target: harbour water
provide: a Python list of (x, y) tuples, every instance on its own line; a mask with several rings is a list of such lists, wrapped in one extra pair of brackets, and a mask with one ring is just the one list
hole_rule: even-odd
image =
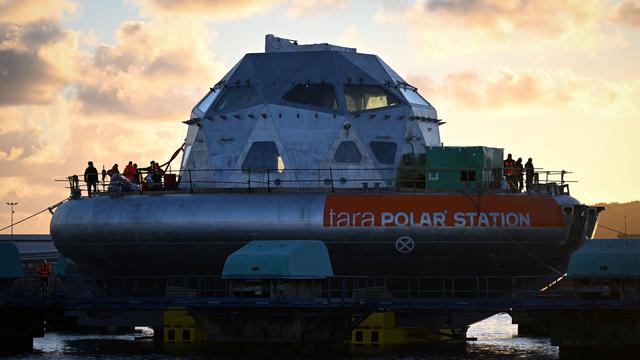
[[(499, 314), (479, 323), (472, 325), (467, 335), (478, 339), (465, 344), (446, 346), (427, 346), (360, 352), (345, 356), (324, 359), (359, 360), (460, 360), (464, 359), (475, 360), (487, 360), (491, 359), (504, 360), (516, 359), (523, 360), (549, 360), (558, 358), (558, 349), (550, 345), (548, 339), (538, 339), (517, 337), (517, 326), (511, 324), (511, 318), (505, 314)], [(219, 355), (214, 349), (202, 349), (190, 347), (166, 347), (162, 349), (156, 347), (151, 339), (139, 339), (145, 335), (150, 335), (148, 329), (141, 329), (142, 332), (114, 335), (85, 335), (54, 333), (48, 333), (45, 337), (34, 339), (34, 352), (8, 357), (7, 359), (33, 360), (60, 359), (86, 360), (90, 359), (121, 360), (146, 359), (175, 360), (224, 359), (229, 357)]]

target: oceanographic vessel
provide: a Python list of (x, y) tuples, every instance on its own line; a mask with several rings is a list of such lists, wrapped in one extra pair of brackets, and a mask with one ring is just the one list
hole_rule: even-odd
[(325, 44), (303, 45), (267, 34), (265, 53), (246, 54), (193, 108), (189, 121), (177, 189), (84, 197), (63, 203), (51, 220), (51, 236), (58, 250), (83, 272), (99, 274), (220, 274), (227, 256), (252, 240), (323, 240), (328, 247), (335, 275), (431, 276), (452, 275), (539, 275), (565, 270), (570, 254), (593, 235), (600, 208), (587, 206), (570, 196), (567, 184), (545, 180), (544, 173), (523, 192), (510, 191), (504, 184), (501, 149), (478, 147), (443, 147), (438, 128), (443, 124), (433, 106), (377, 56), (359, 53), (354, 49)]

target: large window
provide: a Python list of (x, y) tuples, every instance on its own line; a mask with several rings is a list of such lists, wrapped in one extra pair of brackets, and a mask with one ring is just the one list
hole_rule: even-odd
[(275, 142), (254, 142), (251, 147), (242, 165), (242, 170), (279, 170), (284, 167)]
[(212, 89), (208, 94), (197, 106), (198, 110), (205, 114), (213, 102), (217, 97), (220, 93), (220, 89)]
[(298, 84), (283, 96), (283, 100), (288, 102), (325, 108), (333, 110), (337, 110), (337, 104), (334, 86), (329, 84)]
[(375, 109), (393, 106), (400, 104), (400, 100), (381, 86), (369, 85), (344, 85), (345, 99), (346, 106), (348, 111), (352, 112)]
[(431, 106), (416, 90), (408, 88), (400, 87), (399, 89), (402, 93), (405, 98), (412, 104), (414, 104), (431, 107)]
[(393, 142), (384, 142), (374, 141), (369, 144), (377, 160), (382, 164), (394, 164), (395, 156), (397, 148), (397, 144)]
[(334, 160), (339, 163), (360, 163), (362, 160), (362, 155), (358, 149), (356, 144), (352, 141), (342, 141), (339, 145), (334, 155)]
[(259, 97), (255, 87), (251, 86), (238, 86), (236, 87), (230, 87), (223, 90), (223, 93), (215, 108), (216, 111), (224, 111), (238, 109), (252, 105), (256, 103)]

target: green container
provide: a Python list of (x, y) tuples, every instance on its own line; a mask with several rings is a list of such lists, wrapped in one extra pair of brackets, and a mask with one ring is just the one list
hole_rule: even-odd
[(426, 166), (426, 186), (428, 191), (452, 191), (468, 189), (476, 189), (499, 188), (502, 173), (503, 149), (478, 146), (467, 147), (437, 146), (427, 146), (425, 160)]

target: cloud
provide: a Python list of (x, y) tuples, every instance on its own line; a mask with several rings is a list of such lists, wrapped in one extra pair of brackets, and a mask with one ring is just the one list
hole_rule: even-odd
[(45, 1), (37, 0), (0, 0), (0, 22), (7, 23), (16, 24), (33, 22), (34, 20), (45, 19), (59, 19), (64, 13), (74, 13), (79, 5), (69, 0), (49, 0)]
[[(64, 188), (65, 182), (53, 183), (52, 179), (62, 179), (71, 174), (81, 174), (88, 160), (94, 160), (97, 165), (119, 163), (132, 160), (142, 165), (148, 164), (150, 160), (165, 161), (183, 141), (187, 128), (179, 121), (188, 118), (191, 108), (222, 75), (226, 67), (217, 62), (210, 48), (216, 34), (203, 23), (185, 19), (166, 18), (124, 22), (117, 28), (114, 44), (100, 43), (96, 37), (89, 51), (79, 47), (80, 33), (64, 28), (55, 14), (43, 19), (36, 13), (34, 18), (9, 23), (0, 21), (0, 148), (0, 162), (3, 171), (0, 175), (0, 196), (20, 203), (25, 213), (57, 201), (69, 193)], [(34, 223), (25, 224), (24, 229), (35, 229), (39, 232), (45, 232), (47, 218), (40, 218)]]
[(142, 14), (157, 17), (174, 16), (178, 14), (182, 16), (186, 16), (209, 20), (226, 20), (243, 18), (262, 13), (270, 9), (283, 1), (279, 0), (274, 1), (254, 0), (237, 0), (233, 1), (221, 0), (136, 0), (139, 6)]
[(49, 187), (35, 184), (26, 177), (11, 176), (9, 177), (0, 177), (0, 198), (7, 198), (7, 197), (23, 199), (36, 198), (49, 195), (54, 191)]
[(64, 36), (64, 32), (59, 23), (53, 20), (40, 20), (29, 23), (16, 25), (17, 24), (0, 23), (0, 49), (16, 49), (26, 51), (34, 48), (38, 48), (46, 44), (54, 42), (60, 39)]
[(462, 103), (470, 107), (485, 106), (524, 106), (534, 103), (556, 101), (555, 94), (547, 98), (547, 93), (543, 93), (544, 81), (544, 75), (526, 71), (517, 73), (507, 69), (503, 69), (482, 78), (476, 73), (467, 71), (447, 75), (441, 90), (450, 95)]
[(30, 156), (40, 150), (38, 131), (24, 129), (26, 130), (18, 130), (6, 132), (0, 132), (0, 161), (12, 161), (25, 158)]
[[(261, 0), (237, 0), (233, 1), (221, 0), (136, 0), (143, 15), (149, 15), (153, 17), (162, 17), (180, 15), (207, 21), (216, 20), (233, 20), (263, 14), (276, 6), (283, 5), (288, 7), (287, 15), (291, 18), (302, 16), (321, 16), (338, 11), (346, 6), (348, 0), (273, 0), (269, 1)], [(394, 5), (388, 5), (392, 8), (397, 8), (399, 4)]]
[(418, 0), (415, 4), (397, 9), (383, 8), (374, 15), (374, 20), (387, 26), (390, 24), (408, 27), (407, 34), (423, 58), (434, 60), (442, 60), (465, 54), (476, 54), (483, 51), (514, 49), (528, 50), (536, 55), (554, 48), (564, 50), (568, 47), (593, 52), (604, 47), (617, 46), (624, 43), (622, 35), (614, 29), (607, 28), (611, 5), (605, 0), (582, 1), (578, 0), (547, 0), (531, 1), (509, 0)]
[(30, 48), (42, 46), (46, 44), (56, 42), (64, 37), (64, 31), (58, 22), (47, 20), (40, 20), (29, 24), (23, 28), (20, 37), (20, 43)]
[(518, 31), (533, 31), (553, 35), (557, 35), (569, 32), (576, 28), (587, 28), (603, 19), (605, 5), (604, 1), (556, 0), (523, 1), (515, 0), (507, 1), (501, 0), (427, 0), (422, 6), (426, 15), (435, 15), (474, 29), (480, 29), (498, 35), (502, 35)]
[(365, 35), (356, 27), (355, 28), (354, 24), (338, 35), (337, 44), (350, 47), (354, 47), (360, 49), (367, 48), (368, 46)]
[(418, 87), (421, 93), (428, 98), (435, 98), (435, 103), (448, 102), (470, 109), (490, 110), (535, 108), (540, 109), (557, 109), (566, 108), (585, 113), (594, 111), (605, 112), (612, 116), (632, 116), (640, 111), (640, 104), (635, 100), (640, 94), (640, 80), (621, 82), (579, 76), (568, 70), (552, 72), (541, 70), (515, 70), (508, 68), (500, 68), (484, 74), (468, 71), (450, 73), (438, 80), (418, 75), (408, 77), (409, 82)]
[(25, 158), (24, 162), (29, 165), (40, 165), (45, 164), (50, 165), (61, 164), (65, 163), (66, 160), (64, 155), (62, 149), (52, 144), (48, 144), (36, 151), (30, 156)]
[(63, 29), (56, 20), (38, 20), (19, 24), (0, 23), (0, 81), (3, 85), (0, 89), (0, 106), (23, 104), (44, 104), (50, 102), (53, 98), (64, 85), (68, 84), (75, 75), (69, 65), (75, 63), (77, 54), (76, 36), (74, 32)]
[(215, 56), (209, 48), (215, 36), (205, 25), (185, 20), (124, 21), (119, 27), (116, 34), (116, 44), (112, 45), (105, 44), (98, 46), (83, 68), (84, 77), (77, 83), (77, 100), (82, 110), (90, 115), (112, 114), (133, 117), (138, 119), (169, 120), (176, 121), (187, 117), (192, 106), (223, 73), (223, 66), (216, 62)]
[(11, 147), (9, 153), (3, 152), (5, 151), (0, 150), (0, 161), (12, 161), (18, 159), (24, 153), (24, 149), (23, 148)]
[(28, 104), (45, 103), (49, 102), (61, 86), (65, 83), (64, 79), (59, 76), (51, 66), (36, 53), (11, 50), (0, 50), (0, 82), (4, 85), (0, 89), (0, 106), (16, 104)]
[(320, 16), (329, 14), (344, 8), (347, 4), (347, 0), (292, 0), (289, 6), (288, 15), (290, 18), (301, 16)]
[(636, 0), (623, 0), (614, 7), (613, 11), (612, 20), (617, 23), (628, 25), (636, 27), (640, 27), (640, 1)]
[(520, 106), (526, 106), (533, 103), (547, 103), (560, 101), (556, 93), (549, 94), (547, 87), (554, 87), (548, 85), (549, 77), (545, 72), (523, 71), (517, 72), (507, 68), (503, 68), (488, 74), (482, 75), (472, 71), (464, 71), (447, 74), (441, 81), (437, 82), (431, 78), (425, 78), (412, 76), (408, 79), (420, 89), (425, 89), (430, 93), (436, 94), (440, 97), (452, 100), (461, 105), (472, 108)]

